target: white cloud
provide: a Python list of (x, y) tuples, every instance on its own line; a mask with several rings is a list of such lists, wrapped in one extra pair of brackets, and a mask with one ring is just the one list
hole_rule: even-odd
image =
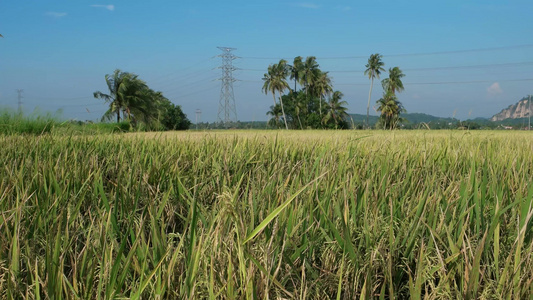
[(109, 5), (105, 5), (93, 4), (95, 5), (91, 5), (91, 7), (102, 8), (104, 8), (110, 11), (114, 11), (115, 7), (115, 6), (111, 4)]
[(295, 3), (294, 5), (298, 7), (312, 9), (316, 9), (320, 8), (320, 6), (316, 4), (312, 3), (308, 3), (306, 2), (304, 3)]
[(337, 10), (338, 9), (342, 11), (350, 11), (352, 8), (349, 6), (337, 6)]
[(487, 88), (487, 93), (488, 91), (489, 95), (494, 95), (501, 94), (503, 91), (500, 86), (498, 82), (495, 82)]
[(44, 14), (51, 17), (60, 18), (65, 16), (68, 14), (65, 12), (47, 12)]

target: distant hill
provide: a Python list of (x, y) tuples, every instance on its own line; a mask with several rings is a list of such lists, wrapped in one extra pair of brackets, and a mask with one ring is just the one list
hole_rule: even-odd
[(508, 119), (516, 119), (529, 117), (530, 112), (529, 101), (529, 97), (524, 97), (519, 101), (515, 104), (509, 106), (493, 116), (490, 120), (493, 121), (500, 121)]

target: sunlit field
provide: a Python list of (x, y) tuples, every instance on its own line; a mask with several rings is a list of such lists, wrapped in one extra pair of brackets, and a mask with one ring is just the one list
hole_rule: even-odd
[(0, 135), (0, 298), (5, 299), (303, 299), (530, 299), (533, 295), (533, 135), (529, 132), (487, 131), (351, 131), (215, 131), (81, 135)]

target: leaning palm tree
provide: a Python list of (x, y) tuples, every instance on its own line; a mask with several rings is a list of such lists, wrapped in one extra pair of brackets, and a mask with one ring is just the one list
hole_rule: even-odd
[(161, 92), (150, 89), (146, 86), (146, 88), (140, 89), (131, 96), (127, 98), (126, 108), (129, 119), (135, 122), (142, 122), (149, 126), (158, 126), (159, 121), (164, 112), (162, 104), (163, 101), (169, 101)]
[(115, 114), (117, 122), (121, 121), (121, 111), (124, 118), (131, 119), (132, 115), (134, 115), (133, 111), (137, 111), (137, 116), (141, 115), (140, 107), (147, 103), (143, 103), (148, 100), (145, 93), (149, 89), (145, 82), (139, 79), (137, 75), (116, 69), (113, 74), (107, 74), (105, 77), (109, 92), (108, 94), (98, 91), (93, 93), (93, 97), (102, 99), (109, 104), (109, 110), (104, 114), (103, 119), (110, 119)]
[(377, 53), (373, 54), (369, 57), (368, 62), (366, 65), (366, 69), (364, 73), (366, 75), (371, 79), (371, 83), (367, 107), (366, 125), (368, 128), (369, 120), (369, 110), (374, 78), (379, 78), (382, 71), (385, 71), (384, 67), (383, 69), (384, 64), (381, 59), (382, 57), (383, 56)]
[(275, 97), (275, 93), (278, 92), (284, 120), (285, 126), (287, 130), (288, 128), (283, 103), (282, 97), (282, 93), (284, 90), (290, 88), (286, 80), (288, 75), (288, 71), (287, 62), (283, 59), (277, 64), (269, 65), (267, 73), (265, 73), (263, 79), (264, 83), (262, 89), (262, 90), (266, 95), (268, 92), (272, 93), (274, 101), (274, 107), (277, 103)]
[(118, 69), (116, 69), (113, 74), (105, 74), (105, 80), (109, 90), (109, 94), (104, 94), (103, 92), (97, 91), (93, 93), (93, 97), (104, 99), (105, 102), (109, 104), (109, 110), (104, 114), (104, 118), (107, 117), (108, 119), (111, 115), (116, 114), (117, 123), (120, 122), (121, 117), (120, 114), (124, 107), (125, 99), (125, 92), (128, 88), (128, 85), (131, 81), (131, 74), (122, 71)]
[(274, 106), (278, 105), (277, 104), (275, 96), (275, 86), (274, 88), (275, 80), (275, 71), (273, 67), (273, 65), (270, 65), (267, 70), (267, 73), (264, 73), (264, 75), (262, 79), (264, 83), (262, 89), (262, 91), (266, 94), (269, 92), (271, 92), (273, 96)]
[(390, 92), (395, 95), (397, 93), (395, 92), (400, 92), (404, 90), (403, 82), (402, 82), (401, 78), (405, 76), (399, 67), (389, 68), (389, 78), (384, 78), (386, 79), (382, 80), (382, 85), (385, 92), (391, 91)]
[(296, 84), (301, 81), (302, 74), (304, 65), (301, 56), (299, 56), (294, 58), (293, 65), (289, 67), (290, 71), (290, 80), (294, 80), (294, 92), (296, 92)]
[(341, 101), (342, 97), (343, 97), (343, 93), (339, 91), (335, 91), (332, 95), (327, 103), (326, 109), (327, 109), (326, 115), (324, 117), (322, 122), (327, 123), (331, 120), (335, 121), (334, 122), (336, 127), (337, 127), (340, 120), (344, 119), (348, 116), (346, 107), (347, 103), (346, 101)]

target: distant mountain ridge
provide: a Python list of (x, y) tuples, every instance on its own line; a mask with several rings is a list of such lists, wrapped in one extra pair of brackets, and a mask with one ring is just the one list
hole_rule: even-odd
[[(401, 113), (401, 117), (408, 121), (408, 123), (412, 124), (427, 123), (433, 122), (434, 123), (455, 123), (459, 121), (458, 119), (454, 118), (447, 118), (439, 117), (423, 113)], [(366, 119), (366, 115), (360, 114), (349, 114), (355, 123), (364, 123)], [(379, 118), (378, 116), (369, 115), (369, 121), (370, 125), (376, 124)]]
[(508, 119), (512, 119), (525, 118), (530, 116), (529, 97), (524, 97), (514, 105), (510, 105), (506, 108), (501, 111), (490, 118), (491, 121), (500, 121)]

